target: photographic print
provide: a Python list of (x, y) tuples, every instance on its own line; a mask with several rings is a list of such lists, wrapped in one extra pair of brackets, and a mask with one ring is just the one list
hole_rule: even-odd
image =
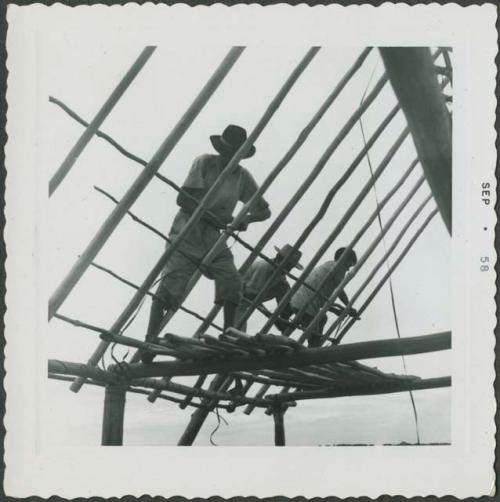
[[(190, 8), (180, 5), (73, 8), (33, 6), (10, 8), (6, 228), (8, 259), (6, 369), (31, 362), (31, 386), (17, 389), (7, 382), (7, 441), (23, 396), (33, 407), (34, 478), (25, 489), (14, 478), (15, 463), (7, 463), (7, 478), (17, 495), (52, 493), (68, 496), (140, 494), (187, 495), (281, 495), (478, 495), (490, 492), (493, 481), (493, 377), (495, 177), (494, 122), (494, 8), (384, 6), (376, 8), (220, 6)], [(391, 480), (376, 475), (394, 464), (402, 472), (412, 464), (426, 483), (397, 476)], [(416, 17), (408, 34), (386, 22), (388, 10), (403, 24), (405, 13)], [(93, 476), (97, 483), (82, 494), (70, 467)], [(99, 469), (115, 462), (124, 481), (117, 494), (113, 473), (105, 480)], [(212, 485), (232, 465), (238, 473), (218, 493)], [(360, 464), (373, 471), (361, 484), (351, 469)], [(262, 487), (245, 485), (245, 471), (261, 475)], [(196, 487), (188, 480), (199, 464), (205, 466)], [(457, 476), (474, 457), (478, 461), (471, 473)], [(175, 479), (157, 478), (162, 465)], [(484, 49), (471, 39), (483, 30)], [(371, 28), (369, 10), (382, 25)], [(365, 34), (353, 33), (352, 26), (369, 28)], [(305, 478), (292, 480), (299, 465)], [(452, 26), (439, 32), (447, 15)], [(22, 247), (28, 258), (23, 262), (16, 250)], [(19, 129), (29, 109), (29, 126)], [(262, 27), (261, 38), (249, 26)]]

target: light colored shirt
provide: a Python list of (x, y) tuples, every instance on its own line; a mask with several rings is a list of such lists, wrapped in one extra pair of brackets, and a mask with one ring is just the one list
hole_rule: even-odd
[[(328, 261), (317, 267), (310, 273), (305, 282), (315, 290), (320, 292), (321, 296), (314, 293), (314, 291), (302, 284), (292, 297), (290, 303), (295, 310), (299, 310), (310, 301), (309, 305), (306, 309), (307, 314), (314, 316), (318, 313), (325, 303), (324, 297), (328, 298), (343, 280), (346, 274), (345, 267), (336, 267), (335, 271), (336, 261)], [(327, 278), (320, 289), (321, 282), (326, 278)]]
[[(263, 260), (256, 260), (245, 273), (243, 278), (244, 290), (245, 295), (250, 298), (256, 297), (263, 289), (265, 287), (268, 280), (272, 275), (276, 269), (273, 265)], [(281, 294), (282, 295), (290, 288), (285, 278), (285, 272), (280, 272), (275, 276), (270, 284), (266, 287), (264, 295), (262, 299), (263, 302), (270, 300)]]
[[(209, 204), (208, 209), (216, 215), (223, 223), (229, 223), (232, 219), (233, 212), (239, 200), (244, 203), (248, 202), (258, 189), (258, 185), (250, 173), (244, 168), (238, 165), (226, 179), (219, 188), (217, 193), (213, 199)], [(183, 188), (203, 189), (208, 191), (215, 182), (224, 169), (223, 161), (221, 157), (217, 155), (205, 154), (195, 159), (190, 171), (183, 185)], [(262, 209), (268, 206), (264, 199), (260, 198), (253, 207), (253, 211)]]
[[(207, 207), (221, 222), (227, 224), (232, 221), (232, 214), (238, 202), (247, 203), (258, 189), (258, 185), (250, 173), (244, 168), (238, 165), (221, 185), (212, 200)], [(205, 154), (196, 158), (184, 183), (182, 188), (198, 189), (208, 191), (214, 183), (225, 167), (220, 156), (211, 154)], [(195, 257), (201, 258), (213, 245), (217, 240), (220, 234), (219, 230), (202, 219), (192, 229), (180, 245), (179, 249)], [(170, 232), (170, 237), (175, 238), (180, 232), (190, 218), (190, 214), (181, 208), (174, 219)], [(251, 212), (267, 208), (268, 204), (263, 198), (259, 198), (254, 205)]]

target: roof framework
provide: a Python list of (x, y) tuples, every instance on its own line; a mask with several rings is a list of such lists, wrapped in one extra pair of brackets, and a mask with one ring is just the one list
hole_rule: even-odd
[[(155, 47), (146, 47), (90, 124), (56, 98), (49, 99), (86, 129), (51, 181), (51, 193), (59, 186), (75, 165), (79, 155), (94, 135), (100, 137), (143, 169), (120, 201), (96, 186), (97, 191), (114, 203), (114, 208), (49, 301), (49, 317), (98, 333), (102, 340), (86, 364), (49, 359), (49, 378), (71, 382), (71, 390), (77, 393), (85, 383), (105, 387), (102, 444), (122, 444), (126, 392), (146, 394), (149, 401), (164, 399), (195, 409), (179, 444), (192, 445), (208, 413), (217, 406), (231, 411), (242, 405), (248, 415), (257, 407), (273, 414), (275, 421), (275, 444), (285, 443), (283, 414), (301, 400), (409, 391), (450, 386), (451, 377), (424, 379), (417, 376), (387, 374), (358, 362), (363, 359), (414, 354), (450, 349), (451, 332), (401, 339), (390, 339), (306, 349), (303, 344), (317, 319), (330, 308), (336, 309), (336, 301), (343, 288), (359, 271), (395, 221), (402, 218), (402, 210), (426, 182), (432, 192), (405, 222), (401, 231), (351, 299), (351, 307), (366, 288), (372, 287), (371, 294), (357, 310), (362, 313), (394, 272), (432, 219), (439, 213), (451, 235), (451, 115), (446, 103), (450, 98), (442, 93), (452, 82), (452, 71), (448, 48), (439, 48), (433, 54), (426, 48), (380, 48), (386, 71), (344, 125), (299, 187), (256, 244), (248, 243), (228, 228), (208, 253), (189, 282), (184, 299), (195, 286), (204, 267), (208, 265), (231, 235), (250, 252), (240, 269), (243, 274), (258, 256), (275, 266), (274, 276), (283, 271), (262, 250), (313, 183), (342, 142), (389, 81), (399, 101), (383, 120), (327, 195), (293, 246), (299, 250), (322, 218), (333, 200), (395, 116), (402, 110), (408, 123), (355, 198), (299, 276), (287, 273), (294, 283), (273, 313), (262, 307), (262, 294), (248, 302), (246, 312), (237, 326), (224, 332), (213, 322), (220, 308), (215, 305), (205, 318), (182, 305), (182, 310), (202, 321), (191, 339), (170, 334), (160, 337), (173, 314), (165, 316), (155, 339), (145, 342), (123, 335), (124, 329), (145, 295), (154, 296), (150, 289), (172, 254), (200, 218), (219, 188), (261, 133), (320, 49), (311, 47), (279, 90), (242, 146), (201, 201), (178, 237), (173, 241), (131, 211), (132, 206), (148, 184), (155, 178), (181, 193), (181, 188), (157, 171), (241, 55), (243, 47), (232, 48), (149, 162), (131, 153), (99, 128), (105, 118), (153, 53)], [(407, 194), (342, 283), (328, 298), (321, 296), (325, 307), (307, 326), (302, 321), (305, 308), (298, 313), (282, 337), (268, 333), (288, 301), (301, 285), (314, 289), (304, 282), (388, 166), (396, 153), (411, 134), (418, 154), (361, 228), (347, 248), (352, 249), (395, 194), (404, 189)], [(141, 284), (137, 285), (93, 261), (126, 214), (170, 244)], [(109, 330), (60, 314), (60, 307), (90, 265), (135, 290), (134, 295)], [(363, 64), (372, 49), (367, 47), (360, 54), (253, 196), (234, 218), (234, 225), (238, 224), (255, 202), (274, 182)], [(139, 349), (128, 362), (118, 362), (105, 370), (98, 368), (99, 362), (112, 343)], [(326, 331), (324, 339), (342, 340), (354, 322), (341, 308), (336, 320)], [(252, 337), (238, 329), (257, 308), (269, 318), (259, 334)], [(373, 287), (373, 278), (409, 231), (411, 238), (381, 279)], [(148, 350), (169, 359), (146, 365), (138, 362), (139, 350)], [(419, 162), (425, 174), (409, 189), (405, 189), (408, 178)], [(244, 391), (237, 395), (228, 391), (235, 377), (245, 382)], [(198, 376), (194, 385), (184, 385), (173, 381), (177, 376)], [(416, 217), (428, 210), (427, 218), (415, 228)], [(210, 326), (221, 332), (218, 337), (205, 334)], [(445, 67), (433, 64), (442, 55)], [(253, 396), (249, 391), (254, 385), (261, 385)], [(216, 375), (208, 385), (207, 378), (212, 374)], [(427, 208), (434, 201), (437, 208)]]

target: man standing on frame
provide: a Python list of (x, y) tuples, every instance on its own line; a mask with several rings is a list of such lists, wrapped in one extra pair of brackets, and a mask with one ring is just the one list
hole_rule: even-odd
[[(158, 336), (162, 320), (167, 311), (174, 311), (179, 308), (189, 280), (207, 253), (218, 240), (221, 230), (231, 225), (233, 218), (232, 214), (238, 202), (247, 203), (258, 190), (257, 182), (246, 169), (238, 165), (226, 179), (208, 205), (206, 212), (185, 237), (171, 256), (164, 269), (158, 289), (152, 303), (146, 340), (151, 340)], [(196, 158), (186, 179), (177, 198), (177, 204), (180, 208), (172, 225), (169, 236), (174, 241), (187, 223), (201, 200), (215, 182), (233, 156), (246, 140), (247, 136), (245, 129), (235, 125), (228, 125), (221, 135), (210, 136), (210, 141), (218, 154), (205, 154)], [(201, 268), (203, 275), (215, 281), (215, 303), (223, 306), (224, 318), (224, 330), (234, 325), (236, 312), (241, 299), (242, 281), (229, 248), (224, 244), (217, 255), (208, 266)], [(267, 202), (260, 196), (243, 220), (234, 230), (245, 231), (249, 223), (267, 220), (271, 214)], [(155, 354), (144, 350), (141, 355), (142, 362), (151, 363)], [(249, 158), (255, 154), (255, 147), (251, 146), (244, 158)]]

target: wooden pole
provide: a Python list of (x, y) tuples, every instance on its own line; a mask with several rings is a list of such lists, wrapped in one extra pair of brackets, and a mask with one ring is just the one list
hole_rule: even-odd
[(50, 359), (48, 362), (48, 372), (57, 374), (79, 376), (93, 379), (99, 382), (112, 383), (116, 383), (118, 379), (117, 375), (96, 367), (89, 367), (84, 364)]
[(285, 446), (285, 440), (284, 417), (284, 405), (280, 402), (277, 401), (272, 404), (272, 408), (271, 406), (274, 421), (275, 439), (275, 446)]
[(106, 219), (94, 237), (82, 253), (77, 261), (51, 297), (49, 303), (49, 320), (52, 318), (114, 230), (130, 208), (154, 176), (157, 171), (215, 91), (240, 56), (244, 49), (243, 47), (233, 47), (193, 102), (173, 129), (160, 146), (148, 164), (137, 178), (118, 204)]
[(126, 397), (126, 386), (123, 382), (116, 384), (108, 384), (105, 388), (104, 408), (103, 413), (102, 438), (101, 444), (104, 446), (122, 446), (123, 442), (123, 430), (124, 416)]
[(76, 143), (72, 148), (58, 169), (51, 178), (49, 184), (49, 196), (51, 196), (64, 179), (71, 169), (77, 159), (116, 104), (146, 63), (156, 48), (153, 46), (147, 46), (144, 49), (107, 100), (103, 105), (87, 128), (84, 131)]
[(451, 376), (424, 379), (409, 379), (405, 381), (376, 382), (369, 384), (359, 384), (343, 386), (336, 385), (334, 389), (311, 390), (282, 393), (267, 397), (279, 402), (292, 400), (296, 401), (314, 399), (343, 397), (350, 396), (373, 395), (428, 389), (447, 387), (451, 387)]
[(337, 346), (316, 348), (286, 354), (245, 357), (234, 357), (226, 360), (172, 361), (155, 362), (147, 365), (139, 364), (132, 364), (127, 366), (126, 370), (128, 378), (189, 376), (218, 373), (225, 374), (236, 371), (246, 371), (262, 369), (270, 369), (307, 366), (317, 364), (347, 362), (356, 360), (424, 353), (449, 349), (451, 345), (451, 332), (443, 332), (435, 334), (397, 339), (387, 339), (347, 344)]
[(444, 222), (450, 235), (452, 231), (452, 150), (451, 135), (452, 125), (444, 97), (440, 89), (429, 49), (420, 47), (391, 47), (380, 49), (381, 54), (392, 86), (406, 117), (420, 160)]

